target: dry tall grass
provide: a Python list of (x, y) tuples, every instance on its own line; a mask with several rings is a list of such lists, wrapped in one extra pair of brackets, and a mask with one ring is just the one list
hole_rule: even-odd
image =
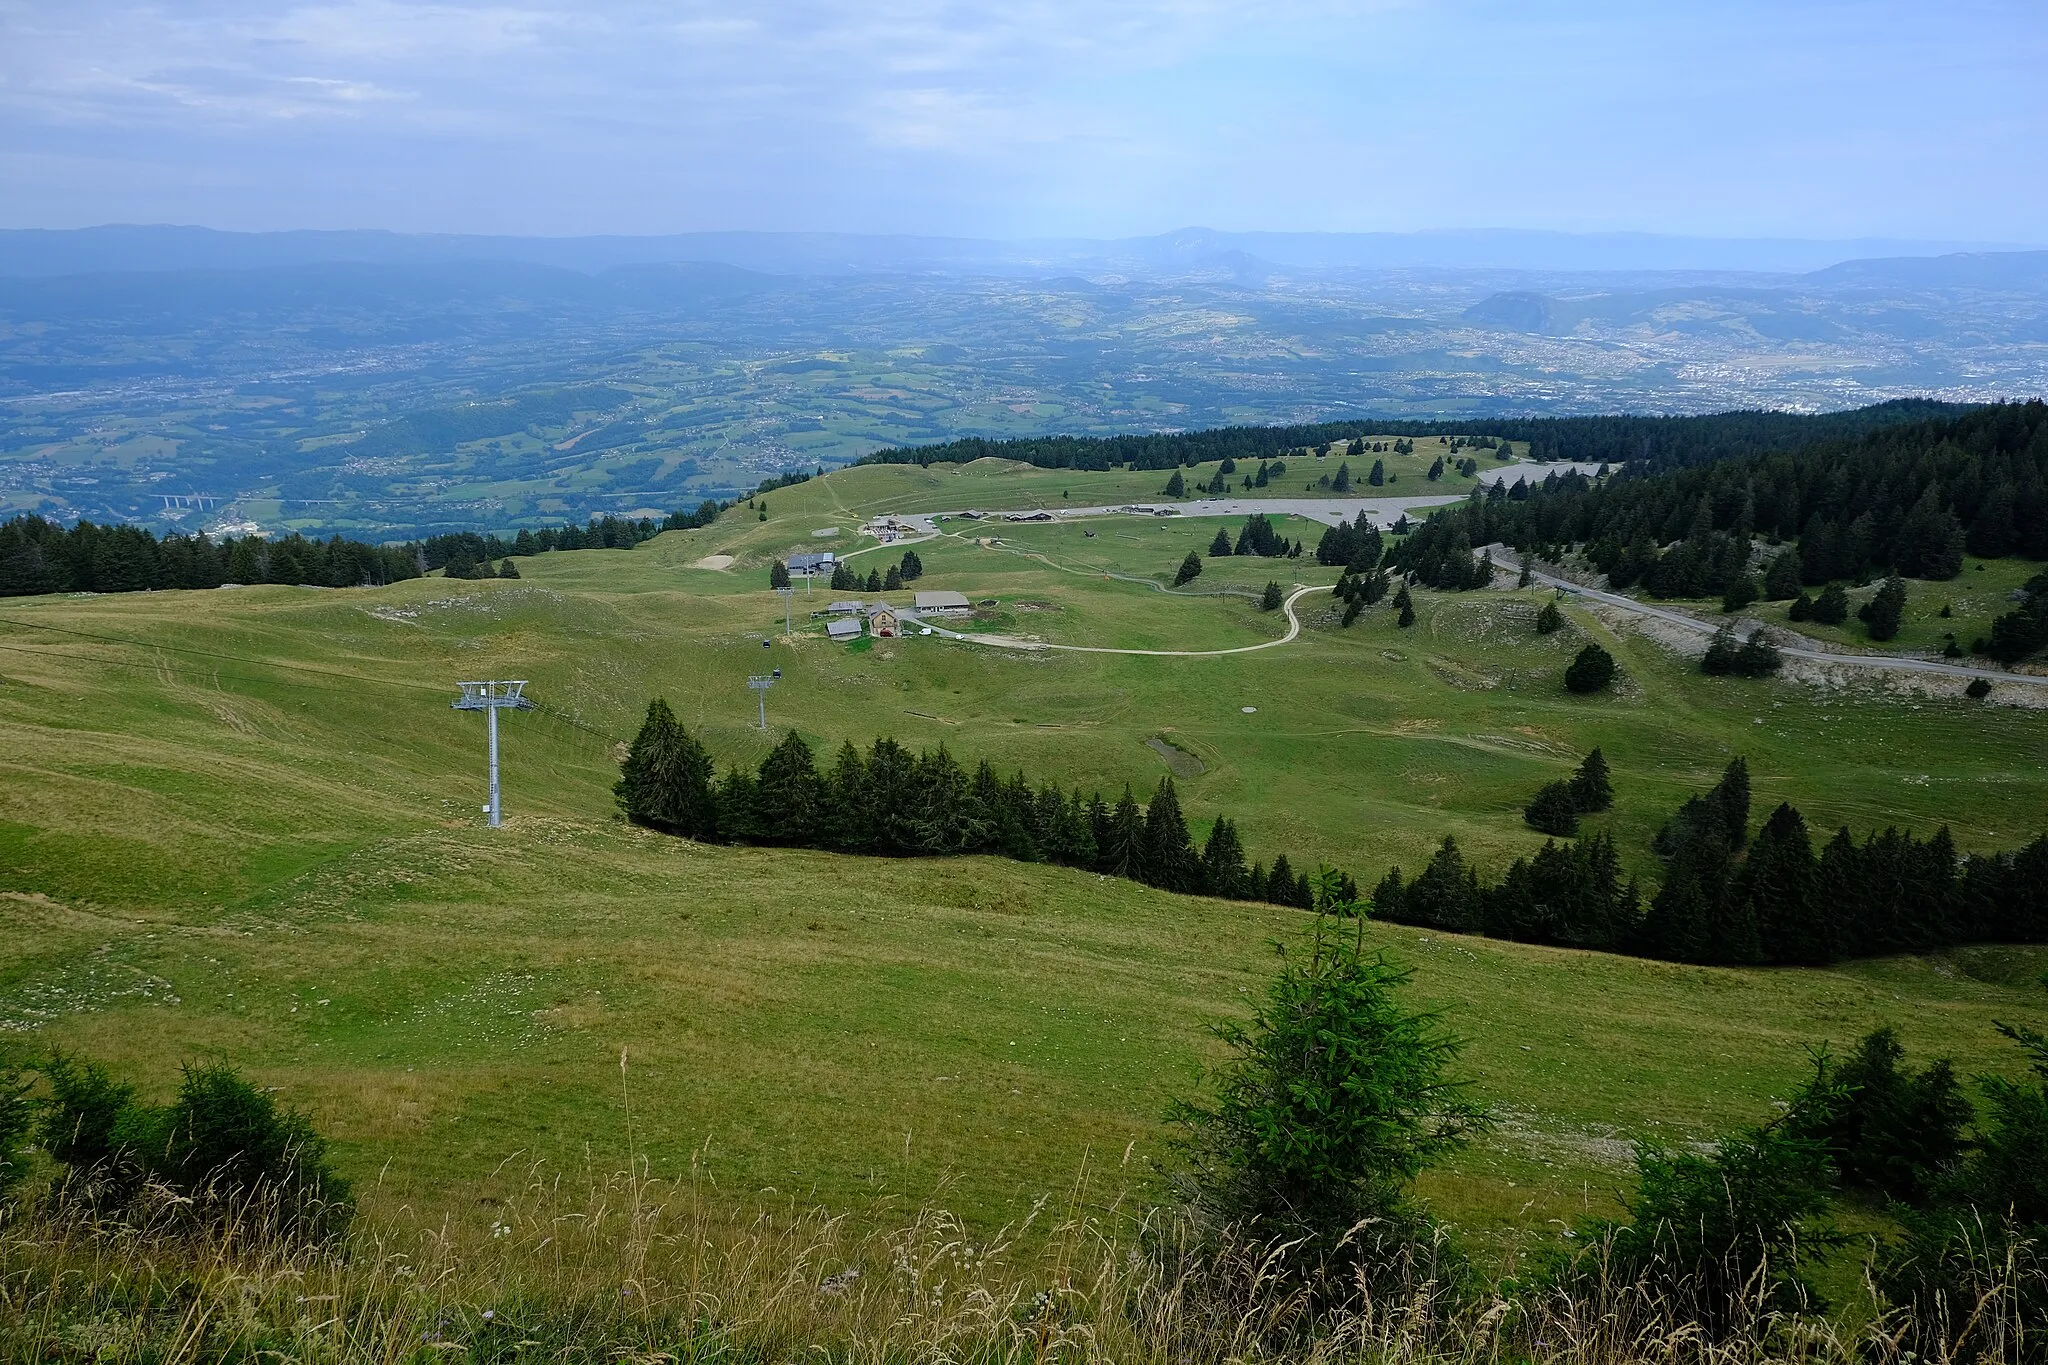
[(111, 1217), (78, 1200), (30, 1202), (0, 1223), (0, 1355), (15, 1360), (169, 1364), (229, 1360), (350, 1364), (444, 1360), (979, 1362), (1318, 1362), (1744, 1365), (1767, 1362), (1876, 1365), (2024, 1360), (2041, 1346), (2024, 1335), (2015, 1310), (2023, 1280), (2044, 1274), (2025, 1254), (1982, 1259), (1982, 1292), (1941, 1324), (1914, 1323), (1874, 1306), (1866, 1326), (1846, 1330), (1825, 1317), (1765, 1312), (1761, 1290), (1720, 1340), (1706, 1339), (1668, 1292), (1605, 1278), (1600, 1248), (1585, 1251), (1572, 1291), (1472, 1291), (1441, 1246), (1414, 1249), (1345, 1310), (1313, 1315), (1285, 1245), (1240, 1240), (1204, 1250), (1168, 1215), (1091, 1202), (1085, 1182), (1061, 1206), (1041, 1205), (1027, 1225), (981, 1240), (944, 1212), (928, 1208), (879, 1233), (823, 1212), (759, 1207), (742, 1217), (701, 1183), (662, 1184), (626, 1172), (574, 1193), (532, 1171), (477, 1227), (359, 1225), (344, 1246), (324, 1246), (275, 1237), (260, 1216), (198, 1224), (184, 1201), (157, 1190)]

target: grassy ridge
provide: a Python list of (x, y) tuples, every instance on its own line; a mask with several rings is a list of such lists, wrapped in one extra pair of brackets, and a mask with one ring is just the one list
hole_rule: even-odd
[[(1014, 653), (917, 638), (849, 653), (808, 622), (788, 641), (763, 576), (687, 568), (724, 545), (792, 543), (817, 510), (888, 497), (835, 476), (770, 496), (771, 522), (728, 521), (627, 552), (565, 552), (524, 561), (521, 583), (422, 581), (368, 592), (267, 588), (6, 603), (0, 630), (1, 1025), (23, 1042), (85, 1046), (162, 1088), (184, 1053), (218, 1048), (311, 1105), (372, 1198), (483, 1216), (465, 1194), (508, 1154), (616, 1168), (625, 1151), (620, 1048), (642, 1148), (666, 1172), (699, 1158), (727, 1189), (810, 1193), (841, 1208), (951, 1184), (951, 1204), (988, 1220), (1069, 1179), (1087, 1153), (1157, 1157), (1161, 1108), (1208, 1057), (1202, 1021), (1241, 1010), (1271, 969), (1268, 940), (1300, 929), (1293, 912), (1172, 897), (1120, 882), (990, 860), (903, 864), (800, 852), (701, 848), (623, 828), (610, 815), (615, 745), (657, 691), (730, 762), (765, 752), (742, 675), (782, 666), (770, 713), (825, 748), (882, 734), (1113, 791), (1161, 777), (1160, 735), (1204, 766), (1178, 780), (1195, 821), (1233, 814), (1255, 855), (1412, 869), (1446, 831), (1491, 869), (1540, 843), (1517, 819), (1526, 796), (1598, 742), (1614, 764), (1618, 808), (1600, 819), (1647, 875), (1649, 834), (1735, 752), (1748, 755), (1762, 805), (1789, 797), (1819, 824), (1951, 823), (1965, 849), (2015, 844), (2048, 802), (2040, 715), (1954, 703), (1805, 693), (1788, 685), (1704, 679), (1643, 640), (1606, 640), (1629, 676), (1617, 696), (1574, 699), (1556, 681), (1591, 620), (1543, 640), (1529, 630), (1535, 599), (1507, 592), (1419, 598), (1422, 624), (1399, 632), (1379, 610), (1344, 632), (1314, 597), (1304, 639), (1285, 648), (1210, 660)], [(1912, 1046), (1953, 1053), (1966, 1071), (2008, 1062), (1988, 1023), (2035, 1008), (2043, 953), (1984, 950), (1811, 973), (1708, 970), (1372, 928), (1375, 939), (1422, 968), (1417, 990), (1471, 1037), (1470, 1068), (1511, 1122), (1433, 1185), (1446, 1210), (1480, 1224), (1530, 1223), (1598, 1200), (1632, 1134), (1700, 1137), (1753, 1117), (1802, 1070), (1801, 1045), (1894, 1022)], [(920, 546), (930, 584), (997, 598), (996, 626), (1084, 643), (1200, 648), (1274, 638), (1281, 623), (1237, 598), (1175, 596), (1100, 575), (1161, 573), (1216, 525), (1190, 521), (999, 529), (1000, 547), (947, 538)], [(505, 724), (507, 829), (481, 829), (481, 723), (447, 709), (454, 680), (524, 675), (550, 709)], [(1330, 577), (1307, 561), (1215, 561), (1197, 587), (1220, 581)]]

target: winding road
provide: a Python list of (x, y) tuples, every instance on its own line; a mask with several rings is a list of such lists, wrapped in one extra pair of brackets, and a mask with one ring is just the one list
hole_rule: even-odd
[[(1113, 505), (1078, 507), (1064, 506), (998, 510), (979, 514), (979, 523), (998, 527), (1014, 516), (1034, 516), (1057, 522), (1119, 515), (1204, 517), (1264, 514), (1271, 516), (1292, 515), (1333, 527), (1341, 521), (1365, 518), (1385, 529), (1404, 515), (1463, 502), (1467, 493), (1439, 493), (1396, 497), (1362, 486), (1353, 490), (1355, 497), (1273, 497), (1248, 494), (1180, 501), (1142, 501)], [(1519, 462), (1480, 470), (1475, 479), (1482, 487), (1506, 481), (1510, 475), (1536, 483), (1556, 472), (1596, 473), (1598, 465), (1571, 462), (1539, 463)], [(880, 514), (924, 537), (939, 534), (938, 517), (962, 518), (964, 511)]]
[[(1098, 507), (1041, 509), (1051, 519), (1059, 521), (1117, 515), (1151, 515), (1157, 507), (1184, 516), (1250, 515), (1297, 515), (1333, 526), (1349, 518), (1354, 503), (1320, 499), (1250, 497)], [(1781, 654), (1798, 660), (1890, 672), (1983, 680), (2048, 688), (2048, 677), (1898, 655), (1844, 653), (1817, 645), (1777, 644)], [(1302, 627), (1294, 607), (1303, 596), (1329, 588), (1297, 586), (1282, 603), (1289, 627), (1281, 638), (1251, 645), (1211, 650), (1138, 649), (1046, 643), (999, 635), (969, 635), (932, 625), (934, 635), (1021, 651), (1059, 651), (1163, 657), (1217, 657), (1277, 648), (1298, 639)], [(1606, 606), (1659, 620), (1711, 638), (1722, 626), (1679, 611), (1650, 605), (1623, 594), (1590, 588), (1532, 569), (1532, 580)], [(1464, 495), (1430, 495), (1419, 497), (1365, 499), (1355, 515), (1385, 526), (1407, 513), (1462, 501)], [(1509, 475), (1538, 478), (1568, 469), (1592, 474), (1594, 466), (1515, 464), (1481, 471), (1481, 483), (1501, 482)], [(896, 514), (897, 523), (916, 528), (916, 539), (896, 541), (899, 546), (957, 532), (942, 531), (935, 520), (940, 516), (957, 517), (956, 513)], [(1496, 563), (1510, 563), (1513, 552), (1506, 546), (1483, 547), (1498, 554)], [(990, 513), (983, 524), (1001, 526), (1006, 513)], [(1130, 578), (1164, 592), (1167, 588), (1153, 580)], [(1767, 624), (1747, 619), (1740, 623), (1748, 630)]]

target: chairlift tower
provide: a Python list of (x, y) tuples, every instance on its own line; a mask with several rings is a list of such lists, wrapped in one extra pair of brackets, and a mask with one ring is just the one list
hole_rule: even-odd
[(759, 728), (765, 733), (768, 729), (765, 716), (765, 693), (781, 675), (779, 669), (772, 675), (750, 675), (747, 680), (750, 688), (756, 691), (760, 710)]
[(505, 709), (518, 710), (535, 709), (536, 704), (522, 694), (527, 680), (494, 680), (488, 681), (460, 682), (461, 696), (452, 703), (452, 709), (484, 711), (487, 715), (489, 796), (487, 810), (489, 827), (499, 827), (501, 819), (498, 742), (498, 712)]
[(792, 585), (777, 590), (784, 600), (785, 608), (785, 636), (793, 633), (791, 626), (791, 606), (794, 590)]

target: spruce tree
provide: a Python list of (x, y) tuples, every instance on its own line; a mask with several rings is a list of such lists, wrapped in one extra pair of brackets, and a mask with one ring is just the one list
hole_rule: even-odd
[(1196, 578), (1202, 572), (1202, 563), (1200, 557), (1191, 551), (1179, 566), (1174, 578), (1174, 586), (1182, 586)]
[(1413, 625), (1415, 620), (1411, 596), (1407, 584), (1404, 582), (1395, 595), (1392, 604), (1398, 613), (1397, 624), (1405, 628)]
[(1613, 792), (1608, 765), (1600, 748), (1596, 747), (1584, 759), (1571, 780), (1571, 794), (1578, 811), (1582, 813), (1596, 813), (1609, 809), (1613, 802)]
[(846, 591), (859, 590), (859, 581), (851, 567), (845, 561), (836, 561), (830, 583), (831, 589), (835, 591)]
[(871, 569), (865, 582), (865, 590), (869, 592), (882, 592), (882, 578), (878, 570)]
[(1092, 795), (1087, 805), (1086, 816), (1091, 843), (1096, 851), (1092, 865), (1098, 871), (1108, 870), (1105, 859), (1111, 846), (1112, 830), (1111, 808), (1106, 804), (1098, 791)]
[(521, 577), (514, 560), (509, 556), (501, 562), (497, 576), (501, 579), (517, 580)]
[(1566, 670), (1564, 680), (1566, 687), (1574, 693), (1587, 694), (1597, 693), (1610, 685), (1616, 673), (1616, 666), (1613, 657), (1599, 645), (1589, 643), (1580, 652)]
[(1525, 822), (1541, 832), (1558, 837), (1571, 837), (1577, 834), (1579, 809), (1574, 798), (1573, 784), (1557, 780), (1542, 787), (1523, 812)]
[(762, 816), (761, 825), (763, 842), (813, 848), (823, 843), (824, 790), (810, 746), (792, 729), (763, 760), (758, 770), (757, 785)]
[(922, 577), (923, 569), (921, 559), (914, 550), (906, 550), (901, 560), (900, 575), (905, 583), (913, 582)]
[(1282, 973), (1248, 1024), (1221, 1030), (1231, 1056), (1221, 1070), (1214, 1103), (1177, 1105), (1173, 1115), (1189, 1134), (1183, 1148), (1193, 1160), (1192, 1189), (1205, 1223), (1260, 1229), (1259, 1235), (1299, 1245), (1300, 1263), (1321, 1267), (1327, 1283), (1376, 1296), (1410, 1261), (1407, 1252), (1427, 1256), (1432, 1224), (1410, 1195), (1415, 1177), (1486, 1127), (1489, 1119), (1450, 1072), (1461, 1045), (1442, 1031), (1434, 1015), (1406, 1012), (1393, 995), (1409, 973), (1363, 951), (1361, 937), (1319, 922), (1306, 952), (1286, 954)]
[(1234, 823), (1225, 817), (1218, 817), (1211, 829), (1201, 856), (1201, 889), (1208, 895), (1231, 899), (1245, 899), (1247, 872), (1244, 863), (1243, 847)]
[(1208, 551), (1209, 557), (1226, 557), (1232, 554), (1232, 546), (1230, 538), (1225, 528), (1219, 527)]
[(1833, 1156), (1843, 1184), (1909, 1207), (1923, 1206), (1938, 1187), (1951, 1186), (1965, 1150), (1964, 1129), (1974, 1114), (1949, 1061), (1940, 1058), (1917, 1071), (1903, 1064), (1906, 1055), (1893, 1030), (1887, 1026), (1870, 1033), (1833, 1073), (1838, 1092), (1833, 1104), (1804, 1108), (1794, 1116), (1805, 1134), (1819, 1140)]
[(1108, 819), (1107, 836), (1100, 846), (1101, 870), (1114, 875), (1139, 880), (1148, 880), (1145, 858), (1146, 832), (1144, 817), (1127, 783), (1123, 794)]
[(1718, 813), (1720, 832), (1731, 849), (1741, 850), (1748, 841), (1747, 829), (1751, 803), (1750, 778), (1745, 758), (1738, 756), (1727, 765), (1722, 776), (1706, 798)]
[(823, 825), (828, 847), (848, 853), (864, 853), (872, 850), (874, 842), (874, 822), (868, 787), (865, 758), (850, 741), (844, 741), (825, 784)]
[(1858, 615), (1866, 624), (1871, 640), (1878, 642), (1888, 641), (1896, 636), (1900, 628), (1907, 595), (1905, 584), (1896, 574), (1887, 578), (1871, 601), (1858, 611)]
[(1788, 548), (1780, 553), (1772, 562), (1766, 573), (1762, 592), (1766, 599), (1775, 601), (1791, 599), (1802, 595), (1801, 566), (1797, 549)]
[(1764, 961), (1788, 965), (1822, 965), (1835, 957), (1828, 903), (1816, 894), (1817, 867), (1806, 822), (1797, 809), (1783, 802), (1764, 823), (1752, 844), (1738, 878), (1737, 894), (1747, 902), (1759, 936)]
[(1078, 785), (1069, 795), (1059, 821), (1058, 832), (1054, 845), (1054, 856), (1065, 865), (1078, 868), (1093, 869), (1098, 861), (1093, 814), (1099, 799), (1092, 803), (1084, 799)]
[(1271, 903), (1285, 905), (1292, 902), (1294, 882), (1294, 874), (1285, 853), (1277, 856), (1273, 865), (1266, 875), (1263, 886), (1257, 889), (1261, 898)]
[(1375, 459), (1368, 474), (1367, 483), (1373, 487), (1382, 487), (1385, 483), (1385, 468), (1383, 460)]
[(691, 838), (707, 840), (718, 837), (717, 817), (711, 791), (712, 765), (708, 752), (679, 725), (664, 698), (651, 701), (642, 726), (630, 748), (613, 791), (621, 810), (632, 823)]
[(1176, 498), (1185, 497), (1186, 485), (1180, 470), (1176, 469), (1168, 481), (1163, 491), (1165, 496)]
[(1752, 632), (1747, 641), (1735, 652), (1732, 670), (1746, 677), (1761, 678), (1776, 672), (1782, 667), (1783, 660), (1781, 652), (1770, 642), (1762, 628)]
[(1813, 604), (1811, 619), (1823, 625), (1841, 625), (1847, 618), (1848, 612), (1846, 592), (1838, 582), (1827, 585)]
[(1460, 933), (1476, 932), (1483, 927), (1484, 907), (1475, 871), (1465, 864), (1455, 839), (1447, 835), (1427, 866), (1400, 896), (1409, 923)]
[(768, 842), (769, 813), (764, 809), (754, 775), (737, 766), (728, 770), (715, 787), (713, 794), (719, 838), (727, 842), (753, 844)]
[(1274, 581), (1269, 581), (1263, 591), (1260, 604), (1262, 610), (1271, 611), (1279, 609), (1283, 601), (1283, 595), (1279, 584)]
[(1144, 826), (1143, 880), (1162, 889), (1184, 892), (1197, 890), (1200, 877), (1199, 860), (1192, 846), (1191, 838), (1171, 776), (1163, 777), (1147, 807)]
[(773, 562), (770, 572), (770, 588), (778, 590), (791, 586), (791, 580), (790, 575), (785, 563), (779, 559)]
[(891, 565), (888, 569), (882, 584), (883, 590), (891, 592), (899, 591), (904, 587), (899, 566)]
[(1668, 871), (1663, 885), (1653, 899), (1643, 925), (1643, 944), (1649, 955), (1673, 961), (1707, 964), (1741, 959), (1727, 956), (1730, 945), (1719, 940), (1719, 931), (1726, 918), (1725, 903), (1730, 897), (1730, 866), (1727, 845), (1717, 838), (1705, 835), (1687, 843)]

